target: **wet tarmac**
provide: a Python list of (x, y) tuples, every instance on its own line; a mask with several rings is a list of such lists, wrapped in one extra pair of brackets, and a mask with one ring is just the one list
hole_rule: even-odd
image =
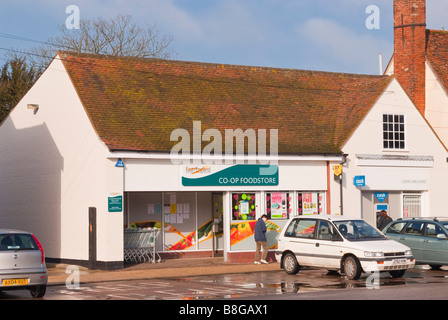
[(342, 297), (347, 290), (360, 288), (379, 289), (398, 287), (404, 288), (417, 285), (448, 284), (448, 269), (436, 270), (431, 270), (427, 267), (418, 267), (407, 271), (403, 278), (393, 278), (387, 273), (373, 274), (363, 274), (359, 280), (349, 280), (344, 276), (338, 273), (315, 269), (303, 269), (296, 275), (288, 275), (283, 271), (270, 271), (253, 273), (209, 275), (163, 279), (136, 280), (86, 284), (81, 286), (78, 290), (69, 290), (62, 286), (52, 286), (44, 299), (107, 300), (195, 300), (218, 299), (242, 299), (260, 297), (270, 297), (277, 296), (280, 300), (282, 295), (296, 295), (332, 291), (338, 291)]

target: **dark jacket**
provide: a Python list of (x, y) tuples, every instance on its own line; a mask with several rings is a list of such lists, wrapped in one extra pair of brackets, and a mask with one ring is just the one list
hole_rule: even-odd
[(255, 233), (254, 235), (255, 241), (267, 241), (266, 236), (266, 232), (267, 230), (266, 225), (262, 218), (259, 218), (255, 226)]

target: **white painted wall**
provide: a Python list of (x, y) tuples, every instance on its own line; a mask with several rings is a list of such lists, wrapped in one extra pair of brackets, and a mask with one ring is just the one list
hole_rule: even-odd
[[(357, 175), (366, 175), (367, 189), (374, 190), (381, 187), (392, 187), (392, 181), (395, 175), (405, 174), (415, 177), (428, 176), (429, 180), (427, 185), (416, 187), (411, 185), (402, 187), (412, 190), (421, 188), (424, 193), (426, 206), (423, 210), (425, 215), (432, 215), (436, 212), (440, 215), (448, 215), (445, 210), (448, 204), (448, 199), (446, 195), (446, 183), (448, 175), (447, 151), (427, 122), (414, 106), (397, 81), (393, 80), (381, 97), (367, 115), (364, 120), (344, 146), (343, 152), (349, 154), (346, 165), (344, 165), (345, 180), (344, 185), (344, 215), (360, 217), (361, 209), (361, 188), (353, 186), (353, 178)], [(383, 113), (394, 114), (405, 114), (406, 151), (393, 151), (383, 150), (382, 117)], [(425, 168), (408, 166), (400, 166), (399, 162), (393, 165), (369, 167), (359, 165), (355, 154), (396, 155), (419, 156), (434, 156), (434, 162), (432, 167)], [(378, 181), (385, 181), (384, 185), (369, 188), (369, 177)], [(390, 185), (386, 182), (390, 180)]]
[[(45, 248), (47, 257), (54, 258), (88, 260), (88, 206), (97, 207), (98, 221), (98, 251), (97, 260), (102, 261), (121, 261), (123, 241), (122, 213), (107, 213), (107, 191), (123, 191), (122, 168), (114, 168), (114, 162), (106, 158), (107, 149), (95, 133), (61, 61), (55, 59), (48, 68), (0, 126), (0, 149), (2, 153), (0, 160), (0, 220), (2, 227), (25, 229), (36, 233)], [(37, 113), (27, 108), (27, 104), (39, 104)]]

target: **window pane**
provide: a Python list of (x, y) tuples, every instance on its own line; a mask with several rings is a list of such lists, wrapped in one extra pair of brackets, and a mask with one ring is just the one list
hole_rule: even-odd
[(425, 229), (426, 229), (426, 236), (436, 238), (438, 233), (443, 233), (439, 227), (433, 223), (428, 223)]
[(314, 238), (314, 234), (316, 222), (316, 220), (311, 220), (306, 219), (302, 220), (299, 220), (297, 227), (295, 231), (295, 235), (296, 237), (307, 238)]
[(393, 224), (388, 228), (387, 232), (394, 233), (396, 233), (397, 234), (401, 232), (403, 228), (406, 224), (406, 222), (399, 222), (394, 224)]
[(289, 193), (285, 192), (272, 192), (270, 193), (266, 193), (266, 214), (268, 215), (268, 219), (288, 219), (291, 208), (291, 200), (289, 196)]
[(408, 235), (415, 235), (419, 236), (423, 235), (423, 222), (410, 222), (406, 228), (404, 233)]
[(256, 206), (255, 201), (255, 193), (232, 193), (232, 202), (233, 220), (255, 220), (255, 210)]
[(405, 144), (404, 123), (404, 115), (389, 115), (383, 114), (383, 149), (405, 149)]
[(321, 214), (325, 210), (324, 205), (325, 200), (324, 199), (324, 193), (316, 192), (299, 192), (297, 200), (298, 200), (298, 215), (308, 215)]
[(35, 242), (30, 234), (4, 234), (0, 236), (0, 251), (13, 250), (13, 251), (18, 250), (37, 250), (38, 248)]

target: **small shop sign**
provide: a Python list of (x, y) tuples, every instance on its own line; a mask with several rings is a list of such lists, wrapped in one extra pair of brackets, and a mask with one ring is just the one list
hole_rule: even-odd
[(185, 186), (277, 186), (279, 182), (278, 169), (278, 165), (262, 165), (238, 164), (240, 165), (226, 166), (213, 165), (183, 166), (182, 179), (182, 185)]
[(108, 212), (122, 212), (123, 210), (123, 196), (121, 193), (117, 192), (110, 192), (108, 195)]
[(365, 187), (366, 184), (365, 177), (364, 175), (360, 176), (355, 176), (353, 182), (354, 180), (354, 185), (357, 187)]
[(383, 203), (383, 202), (386, 198), (388, 195), (388, 193), (380, 192), (382, 193), (374, 193), (375, 196), (377, 200), (381, 203)]

